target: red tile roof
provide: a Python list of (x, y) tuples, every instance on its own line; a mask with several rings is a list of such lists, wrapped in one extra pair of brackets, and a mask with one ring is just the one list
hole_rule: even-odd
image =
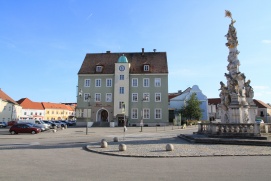
[(58, 103), (43, 102), (42, 103), (43, 107), (46, 109), (65, 109), (66, 110), (67, 109), (66, 105)]
[(258, 108), (266, 108), (271, 109), (271, 106), (270, 106), (267, 104), (259, 100), (253, 99), (254, 102)]
[(19, 104), (15, 101), (3, 91), (2, 90), (0, 87), (0, 97), (2, 100), (16, 104)]
[[(168, 73), (167, 59), (166, 52), (144, 52), (144, 54), (136, 52), (137, 53), (130, 53), (124, 52), (122, 53), (100, 53), (86, 54), (85, 58), (78, 73), (79, 74), (95, 74), (96, 66), (96, 65), (100, 65), (103, 66), (103, 71), (98, 73), (99, 74), (114, 74), (114, 68), (113, 68), (118, 61), (119, 57), (123, 55), (123, 54), (127, 57), (128, 61), (129, 64), (130, 62), (130, 73), (133, 74), (139, 74), (146, 73), (144, 74), (161, 73)], [(147, 64), (150, 65), (150, 71), (146, 72), (143, 71), (143, 66)]]
[(35, 109), (42, 110), (44, 109), (43, 105), (39, 102), (33, 102), (29, 99), (27, 98), (23, 98), (18, 101), (17, 102), (21, 105), (23, 109)]

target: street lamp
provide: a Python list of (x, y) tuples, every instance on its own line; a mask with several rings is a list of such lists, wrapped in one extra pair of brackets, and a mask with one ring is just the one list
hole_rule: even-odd
[[(88, 93), (88, 95), (86, 95), (85, 100), (86, 98), (88, 103), (87, 106), (87, 116), (86, 123), (87, 121), (86, 128), (86, 136), (88, 133), (88, 120), (87, 122), (88, 118), (88, 112), (89, 112), (88, 108), (90, 105), (90, 101), (91, 97)], [(91, 115), (90, 116), (91, 118)]]
[[(87, 94), (84, 96), (84, 100), (87, 100), (87, 104), (88, 102), (87, 106), (87, 110), (86, 125), (86, 136), (88, 133), (88, 110), (89, 112), (88, 108), (90, 105), (90, 101), (91, 97), (90, 94)], [(82, 97), (83, 93), (82, 89), (80, 89), (80, 91), (78, 93), (79, 97)], [(91, 118), (91, 115), (90, 116)]]
[(143, 132), (143, 124), (144, 126), (143, 119), (144, 115), (143, 108), (143, 102), (148, 100), (149, 96), (148, 98), (148, 95), (145, 95), (142, 100), (141, 103), (141, 110), (142, 108), (141, 113), (141, 120), (140, 124), (141, 128), (141, 132)]
[(125, 113), (125, 103), (123, 102), (121, 103), (122, 107), (123, 118), (124, 124), (124, 134), (123, 141), (125, 138), (125, 133), (127, 129), (126, 126)]

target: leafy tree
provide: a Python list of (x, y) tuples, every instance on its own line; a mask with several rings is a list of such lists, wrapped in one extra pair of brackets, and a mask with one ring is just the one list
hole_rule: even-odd
[(193, 93), (189, 99), (190, 100), (187, 100), (185, 105), (181, 108), (180, 113), (181, 111), (182, 116), (190, 120), (194, 119), (198, 120), (202, 117), (202, 113), (200, 107), (201, 102), (197, 99), (196, 94), (197, 93)]

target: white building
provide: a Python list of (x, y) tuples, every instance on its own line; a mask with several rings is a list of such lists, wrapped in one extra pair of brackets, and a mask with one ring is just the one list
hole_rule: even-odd
[(201, 120), (209, 120), (208, 109), (208, 100), (207, 98), (202, 92), (197, 85), (194, 85), (191, 89), (187, 89), (179, 95), (169, 100), (169, 109), (174, 109), (177, 111), (179, 111), (185, 104), (187, 100), (189, 100), (192, 94), (195, 93), (197, 98), (201, 103), (200, 107), (202, 111), (202, 115)]
[(0, 89), (0, 121), (2, 121), (8, 123), (10, 121), (15, 121), (19, 119), (22, 107), (15, 101), (13, 99)]

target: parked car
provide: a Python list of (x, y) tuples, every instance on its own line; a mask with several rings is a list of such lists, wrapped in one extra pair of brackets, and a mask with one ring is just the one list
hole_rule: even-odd
[(46, 122), (44, 123), (49, 124), (51, 129), (57, 128), (61, 128), (61, 125), (57, 123), (55, 123), (51, 121), (43, 120), (43, 122)]
[[(28, 120), (19, 120), (18, 123), (29, 123), (37, 125), (41, 125), (38, 127), (42, 128), (45, 128), (45, 130), (49, 130), (50, 129), (48, 124), (45, 123), (41, 120), (37, 120), (32, 119)], [(42, 125), (44, 126), (41, 126)], [(42, 130), (43, 132), (43, 129)]]
[(54, 121), (54, 123), (57, 123), (61, 125), (61, 127), (65, 127), (67, 124), (65, 122), (59, 121)]
[(16, 124), (12, 126), (9, 130), (9, 131), (11, 134), (26, 133), (36, 134), (41, 132), (41, 129), (33, 126), (29, 124), (25, 124), (23, 123), (21, 124)]
[(8, 126), (12, 126), (18, 123), (16, 122), (18, 121), (8, 121)]
[(0, 122), (0, 128), (7, 127), (7, 123), (5, 122)]
[(256, 119), (255, 122), (259, 124), (261, 124), (265, 122), (261, 119)]
[(70, 120), (68, 121), (64, 121), (66, 122), (68, 126), (76, 126), (76, 121)]
[(44, 125), (43, 124), (39, 124), (27, 123), (17, 123), (20, 124), (25, 124), (29, 125), (33, 127), (39, 128), (41, 131), (41, 132), (46, 131), (46, 129)]

